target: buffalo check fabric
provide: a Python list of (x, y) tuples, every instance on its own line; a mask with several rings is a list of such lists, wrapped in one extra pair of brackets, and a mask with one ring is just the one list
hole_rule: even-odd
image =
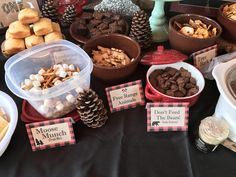
[[(181, 102), (183, 103), (168, 103), (156, 102), (154, 103), (148, 103), (146, 104), (147, 114), (147, 131), (150, 132), (170, 131), (187, 131), (188, 129), (188, 125), (189, 107), (189, 103), (185, 102), (187, 103)], [(156, 121), (152, 121), (151, 118), (151, 108), (154, 107), (183, 107), (185, 108), (184, 115), (184, 122), (182, 126), (161, 126), (157, 125), (161, 122)]]
[[(141, 80), (136, 80), (138, 81), (134, 81), (123, 84), (110, 87), (106, 88), (106, 93), (109, 105), (110, 111), (113, 112), (122, 111), (120, 110), (128, 109), (143, 105), (145, 104), (144, 92), (143, 91), (142, 84)], [(112, 91), (121, 89), (125, 92), (128, 88), (129, 87), (133, 86), (136, 85), (138, 86), (138, 93), (140, 97), (140, 101), (129, 103), (131, 104), (121, 105), (123, 106), (114, 107), (112, 103), (111, 92)]]
[[(72, 124), (72, 118), (68, 117), (69, 118), (63, 118), (46, 121), (33, 123), (27, 124), (25, 125), (27, 130), (27, 132), (31, 146), (33, 151), (36, 151), (46, 149), (53, 148), (61, 146), (69, 145), (74, 144), (76, 143), (75, 139), (74, 132)], [(69, 128), (69, 132), (71, 137), (70, 141), (55, 143), (56, 144), (44, 145), (36, 146), (35, 142), (31, 129), (36, 127), (40, 127), (57, 124), (61, 124), (62, 123), (67, 123)]]

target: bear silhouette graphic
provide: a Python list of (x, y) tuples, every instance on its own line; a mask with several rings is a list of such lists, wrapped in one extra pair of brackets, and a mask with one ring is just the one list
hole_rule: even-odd
[(152, 124), (152, 126), (159, 126), (160, 121), (153, 121)]

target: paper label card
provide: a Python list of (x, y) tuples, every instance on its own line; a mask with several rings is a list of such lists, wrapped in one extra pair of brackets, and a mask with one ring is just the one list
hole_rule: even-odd
[(33, 151), (41, 150), (55, 147), (68, 145), (71, 144), (75, 144), (75, 138), (72, 125), (72, 119), (70, 118), (63, 118), (59, 119), (56, 119), (48, 121), (26, 124), (27, 131), (31, 146)]
[(211, 62), (214, 57), (216, 57), (217, 53), (217, 45), (215, 45), (210, 47), (209, 47), (202, 50), (196, 52), (192, 54), (194, 62), (194, 64), (197, 68), (201, 70), (201, 68), (202, 68), (207, 64)]
[(138, 81), (135, 81), (119, 85), (106, 88), (106, 92), (109, 105), (111, 113), (112, 112), (119, 111), (125, 109), (133, 108), (139, 105), (144, 105), (145, 103), (143, 90), (141, 80), (136, 80)]
[(189, 106), (189, 103), (162, 103), (156, 102), (158, 103), (147, 103), (146, 107), (147, 111), (147, 130), (148, 132), (169, 131), (187, 131), (188, 127)]

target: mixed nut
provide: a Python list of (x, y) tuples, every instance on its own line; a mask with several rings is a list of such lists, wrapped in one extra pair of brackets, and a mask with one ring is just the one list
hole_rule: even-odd
[(94, 64), (102, 66), (111, 67), (118, 67), (126, 65), (132, 62), (133, 60), (134, 59), (130, 59), (127, 54), (125, 54), (123, 50), (118, 49), (114, 48), (106, 48), (101, 46), (97, 46), (97, 49), (99, 50), (93, 50), (92, 53), (93, 57), (92, 58)]
[(216, 27), (211, 26), (213, 25), (208, 25), (204, 23), (200, 20), (196, 20), (190, 19), (188, 23), (184, 23), (182, 24), (176, 21), (175, 20), (174, 24), (178, 31), (184, 35), (195, 38), (206, 38), (215, 37), (217, 35), (217, 31)]
[(236, 21), (236, 3), (232, 3), (234, 4), (224, 6), (223, 11), (223, 15), (224, 15), (228, 18), (232, 20)]
[(171, 67), (167, 67), (164, 69), (157, 69), (152, 72), (149, 77), (149, 80), (151, 84), (154, 88), (160, 92), (169, 96), (178, 97), (182, 97), (191, 96), (195, 94), (199, 91), (199, 87), (197, 86), (196, 79), (192, 77), (190, 72), (182, 67), (179, 70), (175, 68)]

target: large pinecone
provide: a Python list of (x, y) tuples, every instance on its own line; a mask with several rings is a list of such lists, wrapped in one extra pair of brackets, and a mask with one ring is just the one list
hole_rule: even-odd
[(98, 96), (93, 90), (89, 89), (79, 93), (78, 99), (77, 110), (80, 116), (80, 118), (83, 122), (85, 124), (89, 127), (93, 128), (97, 128), (103, 126), (108, 118), (107, 114), (107, 110), (104, 107), (103, 101), (102, 100), (98, 98)]
[(145, 48), (149, 47), (152, 41), (152, 33), (150, 25), (148, 16), (144, 10), (139, 10), (141, 11), (136, 12), (133, 17), (132, 20), (131, 24), (131, 28), (129, 36), (134, 39), (139, 43), (141, 48)]
[(46, 17), (51, 19), (52, 21), (57, 22), (58, 22), (58, 16), (59, 18), (57, 11), (56, 4), (55, 6), (54, 0), (46, 0), (42, 6), (42, 10), (41, 10), (43, 18), (44, 17)]
[(75, 21), (76, 16), (77, 14), (76, 9), (74, 5), (68, 5), (65, 9), (64, 13), (62, 17), (61, 24), (62, 26), (66, 27), (70, 26), (70, 24), (74, 21)]

